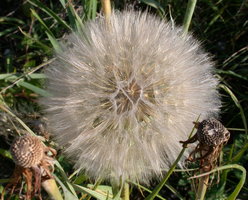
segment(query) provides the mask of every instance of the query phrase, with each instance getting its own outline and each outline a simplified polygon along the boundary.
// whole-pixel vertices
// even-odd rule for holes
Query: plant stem
[[[174,162],[169,170],[165,176],[162,180],[155,188],[152,193],[148,195],[145,199],[146,200],[152,200],[157,196],[159,192],[165,184],[176,167],[178,162],[179,162],[184,153],[186,149],[186,147],[183,147],[183,148],[177,158]],[[191,131],[190,136],[189,134],[189,138],[191,137],[195,129],[195,126],[194,126]],[[200,117],[199,115],[196,121],[197,123]]]
[[[232,200],[236,199],[238,195],[245,183],[246,177],[246,170],[243,166],[235,164],[230,164],[228,165],[227,165],[220,167],[214,169],[206,173],[201,174],[193,177],[189,178],[190,179],[188,180],[193,179],[208,175],[217,171],[220,171],[228,169],[237,169],[241,171],[242,173],[242,175],[238,184],[237,184],[235,189],[229,197],[227,197],[227,200]]]
[[[186,12],[184,17],[183,26],[183,30],[184,34],[187,34],[191,21],[193,15],[197,0],[189,0],[187,6]]]
[[[53,200],[63,200],[62,196],[60,192],[54,179],[53,178],[42,182],[42,186],[47,193],[48,193],[49,197]]]
[[[204,199],[208,185],[209,177],[209,175],[206,175],[200,178],[198,187],[196,196],[196,200],[204,200]],[[200,173],[205,173],[206,171],[201,170]]]
[[[124,184],[124,186],[122,191],[122,195],[121,195],[123,200],[129,200],[130,198],[129,199],[130,195],[129,189],[129,185],[126,181]]]
[[[111,4],[110,0],[101,0],[103,10],[104,16],[105,14],[106,21],[109,21],[111,13]]]

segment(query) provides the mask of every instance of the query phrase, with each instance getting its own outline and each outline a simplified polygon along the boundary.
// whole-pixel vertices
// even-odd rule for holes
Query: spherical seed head
[[[25,135],[27,136],[22,136],[15,139],[12,144],[10,149],[14,162],[18,165],[24,168],[27,168],[38,165],[42,159],[43,157],[44,151],[44,147],[42,143],[37,137],[33,136]]]
[[[169,168],[171,163],[176,159],[181,149],[179,140],[186,140],[192,129],[192,122],[200,115],[204,118],[215,115],[219,109],[220,103],[216,89],[217,81],[212,74],[212,64],[197,42],[189,35],[184,35],[181,28],[173,27],[168,23],[146,13],[130,11],[119,13],[113,13],[108,24],[101,18],[86,23],[83,29],[83,34],[72,33],[62,45],[62,51],[58,52],[56,61],[45,71],[48,80],[47,89],[52,95],[40,101],[45,106],[51,134],[52,134],[60,145],[65,146],[65,153],[76,162],[75,167],[83,170],[90,176],[94,178],[110,179],[117,181],[127,179],[147,183],[154,177],[161,176],[162,172]]]
[[[197,132],[198,140],[202,143],[207,145],[208,146],[218,146],[218,145],[226,143],[229,140],[230,136],[230,132],[223,126],[221,122],[214,118],[211,118],[207,120],[203,120],[199,125]]]

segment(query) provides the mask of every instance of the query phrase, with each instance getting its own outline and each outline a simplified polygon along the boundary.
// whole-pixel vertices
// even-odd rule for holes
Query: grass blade
[[[220,171],[230,169],[237,169],[241,171],[242,171],[242,175],[240,180],[234,191],[232,193],[227,199],[228,200],[235,200],[237,197],[245,182],[246,178],[246,169],[243,167],[239,165],[235,164],[229,164],[231,165],[227,165],[220,167],[214,169],[209,172],[201,174],[197,176],[194,176],[188,179],[192,179],[197,178],[211,174],[217,171]]]
[[[70,22],[72,27],[73,27],[74,31],[79,32],[81,32],[81,30],[83,26],[82,20],[77,13],[74,8],[71,2],[69,1],[67,1],[67,10],[69,17]]]
[[[28,2],[35,6],[39,8],[53,18],[59,23],[65,27],[66,28],[70,30],[72,30],[70,26],[62,19],[55,13],[50,9],[44,5],[44,4],[37,0],[28,0]]]
[[[246,117],[244,113],[244,111],[241,105],[238,100],[234,94],[226,85],[221,84],[218,86],[228,93],[234,102],[237,107],[240,111],[240,113],[243,123],[245,129],[245,133],[248,134],[248,130]]]
[[[86,193],[87,194],[99,200],[104,200],[108,199],[109,200],[114,200],[111,198],[107,196],[109,195],[105,195],[95,191],[82,186],[81,186],[74,184],[73,185],[75,189],[76,190],[80,192]]]
[[[36,93],[37,94],[42,95],[40,96],[46,97],[51,96],[48,92],[34,85],[29,83],[22,80],[20,81],[19,81],[18,85],[26,88]]]
[[[56,175],[53,175],[55,179],[59,184],[62,188],[64,195],[64,199],[73,200],[78,200],[78,197],[71,193],[72,192],[67,189],[67,188],[62,182]]]
[[[183,155],[186,149],[186,147],[183,147],[183,148],[175,161],[165,176],[162,180],[156,187],[151,194],[146,197],[145,200],[153,200],[157,195],[164,185],[165,185],[166,181],[167,181],[174,170],[176,168],[177,164]],[[195,129],[195,126],[194,126],[191,132],[189,137],[191,137]],[[197,122],[199,120],[200,116],[199,116],[196,121]]]
[[[160,3],[154,0],[142,0],[140,1],[152,7],[157,9],[159,14],[162,18],[165,17],[165,11],[161,5],[160,4]]]
[[[188,2],[186,12],[184,17],[183,26],[183,32],[186,34],[188,31],[192,18],[195,8],[197,0],[188,0]]]

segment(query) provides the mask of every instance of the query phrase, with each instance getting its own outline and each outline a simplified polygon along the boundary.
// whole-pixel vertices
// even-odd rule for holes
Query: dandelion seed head
[[[47,89],[53,96],[41,99],[41,103],[45,106],[51,132],[60,145],[64,146],[66,154],[75,161],[75,167],[84,170],[90,177],[106,179],[117,182],[127,179],[147,183],[154,177],[160,177],[163,171],[167,170],[178,155],[181,149],[179,141],[187,139],[193,126],[192,122],[199,116],[204,119],[218,114],[220,103],[216,86],[218,82],[212,73],[212,64],[208,56],[201,48],[198,43],[190,34],[184,36],[181,28],[172,26],[168,23],[146,13],[130,11],[112,13],[109,25],[101,18],[86,23],[83,29],[83,34],[71,33],[63,44],[63,51],[57,54],[57,59],[45,72],[48,78]]]

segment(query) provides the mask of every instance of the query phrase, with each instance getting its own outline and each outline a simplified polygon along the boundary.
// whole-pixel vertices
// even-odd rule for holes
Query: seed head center
[[[115,100],[117,107],[117,112],[118,114],[123,113],[127,111],[128,111],[132,110],[133,106],[137,103],[140,97],[141,93],[141,87],[137,84],[138,83],[134,80],[126,86],[122,88],[119,89],[117,95],[115,96]]]

